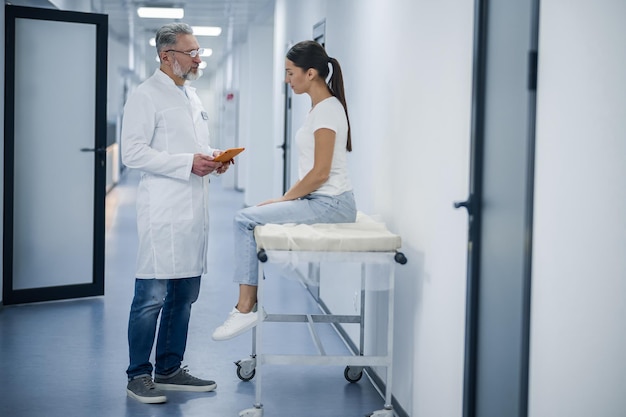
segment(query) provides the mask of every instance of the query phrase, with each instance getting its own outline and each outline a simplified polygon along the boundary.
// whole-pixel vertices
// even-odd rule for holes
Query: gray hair
[[[155,37],[157,54],[158,54],[167,47],[171,46],[176,44],[178,35],[183,35],[193,34],[193,30],[188,24],[184,23],[171,23],[165,25],[158,29]]]

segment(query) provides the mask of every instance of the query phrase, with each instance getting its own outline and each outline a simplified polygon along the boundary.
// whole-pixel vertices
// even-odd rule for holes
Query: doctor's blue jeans
[[[130,363],[127,372],[129,380],[142,375],[152,375],[153,367],[150,362],[150,358],[155,339],[157,339],[154,372],[158,375],[168,375],[178,370],[182,362],[186,346],[188,328],[192,305],[198,298],[200,286],[200,276],[191,278],[173,279],[135,279],[135,292],[130,313],[128,329],[128,336]],[[157,325],[159,314],[161,315],[157,337]]]
[[[254,229],[257,225],[294,223],[303,224],[328,223],[350,223],[355,221],[357,211],[354,196],[352,190],[336,196],[317,194],[310,194],[299,199],[260,206],[251,206],[238,211],[234,219],[235,257],[238,261],[235,265],[234,283],[258,286],[258,270],[257,247],[254,235]]]

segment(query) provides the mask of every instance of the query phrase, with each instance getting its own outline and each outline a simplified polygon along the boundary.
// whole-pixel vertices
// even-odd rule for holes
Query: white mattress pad
[[[302,224],[268,224],[256,227],[254,232],[258,250],[301,251],[359,252],[386,252],[395,251],[401,247],[401,237],[390,232],[384,223],[376,221],[363,213],[359,212],[355,223],[315,224],[310,225]]]

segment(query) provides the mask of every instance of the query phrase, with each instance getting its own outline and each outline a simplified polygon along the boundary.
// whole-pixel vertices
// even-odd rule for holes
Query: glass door
[[[104,250],[106,175],[106,127],[107,45],[108,19],[106,15],[12,6],[6,6],[6,60],[4,193],[3,300],[4,305],[104,295]]]

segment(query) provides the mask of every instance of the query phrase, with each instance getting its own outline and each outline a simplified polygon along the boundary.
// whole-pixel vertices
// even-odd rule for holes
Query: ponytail
[[[340,101],[344,108],[348,125],[347,140],[346,148],[348,152],[352,152],[350,121],[349,121],[347,105],[345,95],[342,72],[339,62],[334,58],[329,58],[329,61],[332,67],[332,73],[330,78],[328,82],[328,86],[332,95],[336,97]]]

